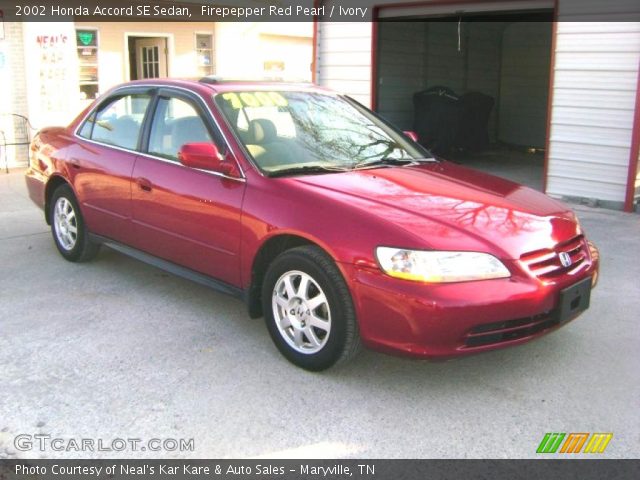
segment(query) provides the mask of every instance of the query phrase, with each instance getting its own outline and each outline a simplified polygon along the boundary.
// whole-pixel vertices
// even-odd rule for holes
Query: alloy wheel
[[[70,201],[66,197],[61,197],[57,199],[54,209],[54,217],[53,219],[56,238],[61,247],[67,251],[71,251],[76,245],[78,234],[78,227],[76,213]]]
[[[300,271],[290,271],[283,274],[277,281],[273,290],[272,305],[274,317],[278,331],[289,346],[299,353],[312,354],[319,352],[325,346],[331,331],[331,312],[327,297],[317,282],[309,275]]]

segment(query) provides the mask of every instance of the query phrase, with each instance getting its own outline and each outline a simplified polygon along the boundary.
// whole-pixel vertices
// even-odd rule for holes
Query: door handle
[[[79,159],[74,157],[71,157],[70,159],[70,163],[73,168],[80,169],[81,167],[81,163]]]
[[[137,178],[136,182],[140,189],[147,192],[151,192],[152,190],[152,185],[150,181],[148,179],[144,178]]]

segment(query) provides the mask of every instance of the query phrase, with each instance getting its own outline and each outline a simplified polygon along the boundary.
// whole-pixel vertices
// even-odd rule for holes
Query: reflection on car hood
[[[432,249],[469,249],[470,239],[474,245],[486,246],[504,256],[515,259],[526,252],[551,247],[578,234],[579,228],[571,211],[560,202],[528,187],[448,162],[433,162],[415,166],[368,169],[338,174],[298,177],[295,181],[326,190],[327,195],[351,197],[347,200],[351,205],[359,206],[412,233],[419,238],[427,239]]]

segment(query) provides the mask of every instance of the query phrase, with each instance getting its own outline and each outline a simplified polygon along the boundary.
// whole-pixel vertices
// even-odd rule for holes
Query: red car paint
[[[260,251],[273,238],[288,235],[319,246],[333,258],[346,281],[353,298],[363,343],[374,349],[431,358],[446,358],[525,342],[561,326],[555,317],[562,290],[586,278],[597,279],[598,263],[597,250],[587,242],[574,214],[563,204],[529,188],[447,162],[326,174],[272,178],[264,176],[248,158],[213,101],[211,94],[246,89],[243,83],[212,85],[189,81],[157,80],[127,84],[175,87],[193,92],[205,102],[229,146],[226,159],[234,166],[227,176],[220,176],[91,142],[74,135],[89,109],[67,127],[43,129],[33,143],[30,167],[26,175],[30,197],[44,209],[52,182],[67,182],[76,194],[89,231],[222,281],[245,292],[249,302],[256,289],[254,271]],[[380,245],[417,249],[476,251],[490,253],[502,261],[511,273],[511,278],[443,284],[427,284],[393,278],[380,271],[374,252]],[[547,275],[533,274],[525,264],[538,255],[554,256],[570,246],[577,263],[569,270],[559,268]],[[251,84],[251,89],[323,91],[317,87]],[[551,260],[540,263],[544,269]]]

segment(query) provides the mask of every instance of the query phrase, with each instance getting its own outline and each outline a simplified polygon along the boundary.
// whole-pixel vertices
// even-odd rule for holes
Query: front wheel
[[[79,207],[72,190],[68,185],[61,185],[54,192],[51,199],[49,216],[51,223],[51,230],[56,245],[61,255],[67,260],[74,262],[89,261],[97,255],[100,246],[91,242]]]
[[[358,352],[360,344],[359,332],[350,293],[340,272],[330,257],[319,248],[312,246],[303,246],[285,252],[278,256],[270,266],[265,276],[262,293],[263,309],[267,326],[272,339],[282,354],[294,364],[307,370],[318,371],[324,370],[338,363],[343,363],[351,359]]]

